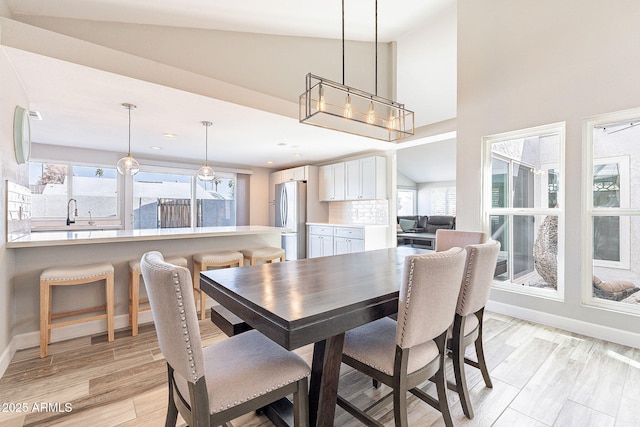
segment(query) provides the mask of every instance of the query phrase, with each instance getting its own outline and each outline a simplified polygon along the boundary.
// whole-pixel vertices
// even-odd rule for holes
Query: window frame
[[[514,216],[557,216],[558,222],[557,284],[555,290],[547,288],[538,288],[530,286],[523,286],[510,280],[504,281],[493,280],[493,287],[501,290],[564,302],[565,296],[564,269],[564,262],[565,244],[564,240],[565,206],[565,157],[566,125],[565,121],[497,134],[483,137],[481,143],[482,150],[481,161],[482,186],[481,205],[481,211],[483,231],[491,234],[491,216],[506,216],[508,222],[512,224]],[[558,196],[558,208],[543,207],[535,208],[507,207],[493,207],[492,200],[492,165],[493,157],[508,162],[507,176],[509,181],[507,191],[508,204],[512,204],[511,199],[513,190],[511,181],[514,162],[526,165],[526,163],[518,160],[496,156],[492,153],[492,144],[519,139],[557,134],[559,139],[558,163],[551,165],[557,167],[559,179]],[[513,224],[509,226],[508,235],[510,251],[513,246],[514,237],[512,230]],[[512,257],[508,257],[508,271],[513,272]],[[548,199],[541,198],[541,203],[545,200],[548,207]],[[548,162],[540,165],[548,167]]]
[[[398,205],[397,201],[398,199],[398,193],[403,192],[411,192],[413,195],[413,200],[412,213],[409,215],[416,215],[418,214],[417,203],[418,195],[418,191],[416,188],[412,187],[398,186],[396,190],[396,205]],[[396,215],[400,215],[397,211]],[[396,209],[397,210],[397,206]]]
[[[97,228],[120,228],[122,224],[121,217],[123,183],[120,174],[116,175],[116,205],[115,216],[106,217],[96,216],[92,215],[91,219],[95,224],[89,225],[89,215],[79,215],[75,217],[82,222],[74,224],[74,228],[91,227],[92,229]],[[104,168],[115,169],[115,166],[88,162],[57,160],[42,158],[31,158],[28,163],[36,163],[66,165],[67,171],[65,180],[67,189],[67,200],[74,198],[73,189],[73,166],[96,168]],[[66,224],[66,215],[59,217],[39,217],[31,218],[31,230],[40,228],[55,229],[69,228]]]
[[[592,290],[593,284],[594,266],[600,266],[610,268],[623,268],[607,265],[597,265],[593,259],[593,218],[597,216],[618,216],[620,220],[620,227],[622,228],[624,222],[630,222],[630,216],[640,217],[640,209],[625,207],[593,207],[593,187],[594,149],[594,140],[593,136],[595,127],[623,121],[630,121],[640,118],[640,108],[631,109],[593,116],[583,119],[583,166],[582,170],[583,194],[583,235],[586,240],[582,246],[582,262],[583,266],[581,280],[581,305],[591,307],[605,309],[616,312],[639,315],[640,311],[638,306],[631,304],[622,304],[618,301],[613,301],[595,297]],[[621,230],[621,247],[623,243],[623,236],[628,237],[629,233],[625,233]],[[623,199],[624,195],[621,188],[621,206],[623,205]],[[627,247],[630,253],[630,241]],[[630,202],[630,192],[628,202]],[[616,158],[621,156],[609,157]]]

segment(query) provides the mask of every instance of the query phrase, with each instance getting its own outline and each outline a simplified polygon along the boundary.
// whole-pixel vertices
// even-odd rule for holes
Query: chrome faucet
[[[89,216],[89,220],[88,224],[91,226],[95,224],[96,223],[92,220],[92,216],[91,211],[88,211]]]
[[[72,198],[68,200],[67,214],[66,225],[68,226],[73,223],[75,223],[75,218],[77,215],[77,203],[76,199]],[[70,208],[72,200],[74,202],[75,210],[74,208],[73,220],[69,217],[71,217],[71,212]]]

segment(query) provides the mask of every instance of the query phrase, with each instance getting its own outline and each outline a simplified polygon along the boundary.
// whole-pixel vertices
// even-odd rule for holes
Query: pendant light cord
[[[374,75],[375,87],[375,95],[378,96],[378,1],[376,0],[375,3],[375,43],[374,41],[375,49],[375,71]],[[342,0],[342,84],[345,85],[345,13],[344,0]]]
[[[345,85],[345,28],[344,9],[344,0],[342,0],[342,84]]]
[[[208,125],[205,125],[205,164],[208,165]]]
[[[130,145],[131,137],[131,107],[128,107],[128,120],[129,124],[128,141],[128,157],[132,156],[130,154],[131,151],[130,149],[131,143]]]
[[[375,3],[375,94],[377,97],[378,93],[378,1],[376,0]]]

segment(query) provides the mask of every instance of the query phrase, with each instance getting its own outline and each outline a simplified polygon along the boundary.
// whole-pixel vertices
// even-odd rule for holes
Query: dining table
[[[397,313],[399,289],[406,255],[431,252],[423,249],[407,247],[398,247],[356,253],[264,264],[247,267],[202,271],[200,277],[200,288],[221,305],[246,323],[286,349],[293,350],[313,343],[313,351],[309,392],[309,426],[333,426],[345,331],[373,321]],[[277,414],[278,409],[265,412],[278,426],[288,424]]]

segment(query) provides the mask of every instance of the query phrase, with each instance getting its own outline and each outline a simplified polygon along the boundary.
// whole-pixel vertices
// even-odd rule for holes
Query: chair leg
[[[460,402],[464,413],[467,418],[472,419],[474,415],[469,396],[465,370],[464,356],[463,349],[454,344],[452,350],[452,357],[455,380],[455,387],[460,399]]]
[[[170,365],[167,364],[168,372],[168,388],[169,394],[167,412],[166,416],[165,427],[175,427],[177,422],[178,410],[175,404],[173,390],[173,370]]]
[[[442,362],[441,369],[435,374],[433,379],[436,385],[439,407],[439,409],[442,414],[446,427],[453,427],[453,423],[448,403],[446,390],[447,390],[446,380],[444,372],[444,356],[442,356]]]
[[[475,342],[475,348],[478,361],[479,368],[482,374],[485,383],[488,388],[493,388],[492,383],[488,370],[483,349],[482,333],[480,329],[479,335]]]
[[[309,423],[308,391],[308,387],[307,378],[304,378],[298,381],[298,387],[297,391],[293,394],[294,412],[294,427],[308,427]]]
[[[395,425],[397,427],[408,427],[407,408],[407,399],[406,390],[402,387],[394,387],[393,392],[393,396],[394,404],[393,402]]]

